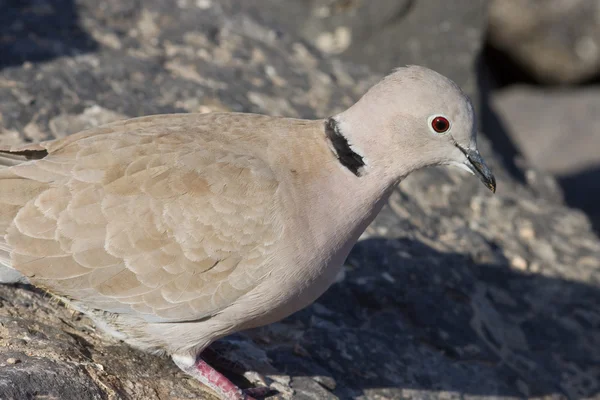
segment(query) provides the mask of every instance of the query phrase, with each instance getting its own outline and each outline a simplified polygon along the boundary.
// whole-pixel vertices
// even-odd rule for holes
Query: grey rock
[[[245,377],[231,376],[242,385],[257,379],[252,370],[264,375],[268,385],[283,392],[278,398],[298,398],[421,399],[471,397],[498,399],[519,397],[588,398],[600,395],[600,313],[600,244],[584,214],[565,207],[558,199],[551,201],[511,178],[484,138],[480,144],[498,178],[498,195],[492,196],[474,177],[442,168],[419,172],[407,178],[353,251],[338,282],[312,306],[278,323],[227,338],[214,346],[215,351],[237,363]],[[83,31],[95,40],[99,50],[29,64],[7,63],[0,72],[0,140],[51,138],[73,124],[94,124],[97,117],[88,110],[97,106],[105,116],[133,116],[166,112],[228,110],[283,114],[302,117],[328,116],[350,105],[378,76],[367,69],[323,57],[293,35],[274,30],[249,13],[230,11],[225,3],[213,1],[111,0],[102,1],[79,0],[78,19]],[[201,385],[181,374],[168,358],[140,353],[96,330],[90,321],[58,304],[42,292],[26,286],[0,286],[0,398],[123,399],[185,399],[210,397]]]
[[[597,150],[600,146],[600,136],[597,131],[600,124],[600,88],[591,86],[586,88],[544,89],[525,86],[518,86],[496,92],[492,99],[493,106],[506,125],[510,134],[527,159],[536,167],[561,176],[600,166],[600,155]]]
[[[43,293],[29,288],[0,285],[0,398],[10,400],[45,398],[72,400],[129,399],[175,399],[206,398],[206,394],[198,384],[189,381],[168,359],[141,353],[119,343],[96,330],[88,320],[58,304]],[[20,362],[12,364],[7,361],[11,358]]]
[[[480,118],[482,132],[491,145],[491,151],[500,159],[502,166],[498,173],[507,173],[510,177],[525,185],[538,196],[556,204],[564,204],[564,193],[552,174],[544,170],[538,169],[524,157],[521,150],[513,138],[513,134],[505,122],[498,114],[493,105],[494,95],[498,89],[496,81],[486,60],[480,59],[478,63],[478,76],[480,95],[479,120]]]
[[[40,62],[58,57],[86,53],[97,49],[97,44],[79,24],[78,11],[76,6],[72,0],[0,0],[0,68],[8,66],[20,65],[26,62]]]
[[[481,48],[486,22],[488,0],[455,0],[451,1],[425,0],[321,0],[299,1],[263,0],[224,1],[230,9],[239,10],[254,16],[272,26],[279,26],[282,30],[294,32],[324,53],[336,55],[344,60],[369,66],[372,70],[385,75],[393,69],[408,64],[418,64],[432,68],[454,80],[472,96],[477,96],[475,62]]]
[[[507,131],[529,163],[537,169],[549,172],[557,177],[569,205],[580,208],[586,212],[594,224],[596,231],[600,232],[600,155],[600,136],[597,129],[600,124],[600,88],[596,86],[583,88],[543,89],[519,86],[496,92],[492,97],[492,105],[507,127]]]
[[[571,83],[580,82],[597,76],[600,71],[600,2],[585,0],[493,0],[490,5],[489,22],[489,38],[492,45],[505,53],[523,67],[531,76],[544,83]]]

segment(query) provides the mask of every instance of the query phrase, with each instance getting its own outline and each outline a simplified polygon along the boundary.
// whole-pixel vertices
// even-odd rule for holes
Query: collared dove
[[[328,119],[306,120],[237,113],[155,115],[116,122],[53,141],[1,150],[0,162],[0,263],[19,272],[34,285],[40,287],[91,317],[102,328],[134,346],[153,352],[168,352],[178,366],[228,400],[251,398],[200,358],[200,352],[214,340],[237,331],[275,322],[310,304],[332,284],[352,246],[379,211],[398,182],[414,170],[433,165],[453,165],[467,168],[495,192],[495,179],[477,151],[473,109],[469,100],[452,81],[424,67],[409,66],[395,71],[373,87],[349,109]],[[5,279],[17,279],[14,270]]]

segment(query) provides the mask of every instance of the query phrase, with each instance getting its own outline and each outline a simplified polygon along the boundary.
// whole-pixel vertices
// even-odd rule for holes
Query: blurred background
[[[597,398],[600,394],[600,77],[600,0],[0,0],[0,145],[55,138],[118,119],[167,112],[242,111],[307,118],[326,117],[351,105],[369,86],[396,67],[413,63],[428,66],[455,80],[474,100],[480,119],[480,147],[498,178],[498,194],[492,197],[476,180],[454,171],[433,169],[413,174],[399,188],[386,208],[350,255],[343,278],[314,305],[283,322],[233,339],[228,346],[246,368],[265,372],[281,391],[296,390],[296,398],[341,399],[461,398],[472,395],[482,398]],[[77,399],[106,398],[108,386],[121,398],[188,398],[201,394],[199,386],[181,385],[170,364],[97,339],[82,322],[69,322],[76,327],[54,353],[56,332],[66,329],[64,320],[45,312],[44,300],[21,290],[0,293],[0,315],[17,322],[0,331],[0,357],[18,353],[22,362],[0,372],[0,398],[30,398],[41,393],[63,399],[66,386]],[[72,373],[90,359],[105,366],[98,375]],[[25,343],[1,342],[33,329],[42,332]],[[45,323],[32,327],[26,316],[33,313]],[[125,352],[133,364],[122,367]],[[27,356],[33,346],[38,358]]]

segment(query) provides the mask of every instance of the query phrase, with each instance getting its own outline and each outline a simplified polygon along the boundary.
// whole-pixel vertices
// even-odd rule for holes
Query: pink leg
[[[256,400],[250,395],[254,393],[259,396],[263,396],[267,394],[269,390],[268,388],[256,388],[244,391],[239,388],[223,375],[217,371],[199,357],[195,360],[189,356],[172,355],[172,358],[176,365],[183,371],[196,379],[218,394],[224,400]]]

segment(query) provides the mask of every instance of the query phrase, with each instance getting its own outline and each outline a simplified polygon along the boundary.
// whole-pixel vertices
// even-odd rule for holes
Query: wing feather
[[[45,144],[48,155],[44,158],[22,162],[8,168],[14,171],[0,175],[0,202],[7,215],[0,214],[6,230],[6,251],[11,250],[11,266],[29,277],[32,282],[50,291],[102,310],[135,314],[152,321],[176,321],[201,319],[219,312],[256,286],[267,273],[264,260],[269,259],[281,234],[276,205],[277,179],[266,163],[243,147],[232,145],[214,135],[207,124],[205,134],[191,134],[183,127],[149,132],[134,124],[118,123],[113,125]]]

